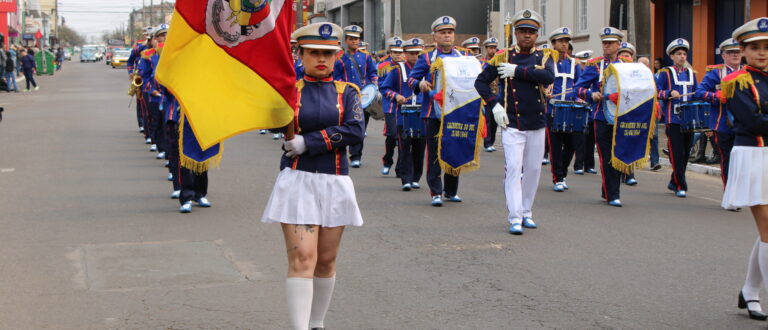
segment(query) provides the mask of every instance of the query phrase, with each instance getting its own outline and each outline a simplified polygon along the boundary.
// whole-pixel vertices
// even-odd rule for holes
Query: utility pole
[[[149,9],[150,9],[149,17],[150,15],[149,20],[150,26],[154,26],[153,21],[153,1],[155,0],[150,0],[150,5]]]
[[[129,15],[129,37],[130,35],[129,42],[130,40],[129,46],[132,46],[134,43],[135,34],[134,31],[134,18],[135,10],[133,10]]]
[[[160,6],[161,14],[161,24],[165,24],[166,23],[165,20],[164,0],[161,0],[161,8]]]
[[[297,15],[296,26],[297,29],[303,26],[303,0],[296,0],[296,11]]]

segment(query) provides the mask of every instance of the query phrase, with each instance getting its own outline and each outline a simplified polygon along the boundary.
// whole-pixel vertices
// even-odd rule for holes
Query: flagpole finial
[[[509,12],[507,12],[506,15],[505,20],[505,24],[511,24],[511,17]]]

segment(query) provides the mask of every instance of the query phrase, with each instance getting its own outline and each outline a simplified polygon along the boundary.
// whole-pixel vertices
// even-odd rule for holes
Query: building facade
[[[764,0],[656,0],[652,5],[652,50],[654,57],[662,58],[664,65],[670,65],[671,61],[665,53],[666,44],[677,38],[686,38],[691,44],[691,49],[687,59],[700,74],[699,78],[705,71],[707,65],[722,63],[718,47],[721,42],[731,37],[732,31],[751,19],[768,16],[768,1]]]

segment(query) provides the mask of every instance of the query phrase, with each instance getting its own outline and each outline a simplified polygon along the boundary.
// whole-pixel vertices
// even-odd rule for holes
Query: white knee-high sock
[[[742,288],[742,292],[745,300],[759,300],[759,291],[763,284],[763,279],[759,262],[760,251],[759,251],[761,242],[759,236],[756,240],[748,260],[746,279],[743,287]],[[748,309],[753,310],[762,311],[760,304],[755,302],[748,303]]]
[[[322,278],[314,277],[314,288],[310,321],[310,328],[317,328],[315,327],[324,328],[324,319],[329,307],[335,285],[335,276],[328,278]]]
[[[313,280],[306,278],[290,277],[286,279],[286,295],[292,329],[297,330],[307,330],[308,328],[309,321],[313,296]]]

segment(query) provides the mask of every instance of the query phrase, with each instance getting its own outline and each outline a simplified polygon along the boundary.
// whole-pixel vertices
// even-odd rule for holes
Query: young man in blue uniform
[[[679,38],[670,43],[667,47],[666,52],[672,58],[674,65],[660,69],[657,81],[658,98],[665,101],[662,110],[666,123],[665,127],[668,140],[667,140],[673,171],[667,188],[674,192],[676,196],[682,198],[686,197],[688,188],[686,180],[686,171],[693,137],[693,133],[683,131],[682,126],[683,122],[680,105],[684,102],[692,101],[694,98],[693,94],[697,88],[696,74],[691,68],[686,66],[687,62],[687,56],[690,46],[687,40]]]
[[[613,63],[621,63],[625,61],[618,57],[618,51],[624,36],[623,32],[613,27],[605,27],[601,32],[600,36],[602,41],[603,55],[590,60],[574,87],[573,91],[577,97],[592,103],[592,116],[596,143],[597,143],[602,175],[602,197],[612,206],[621,207],[620,194],[620,174],[610,163],[613,140],[613,123],[609,123],[604,113],[604,106],[605,98],[600,91],[603,80],[603,73],[608,66]],[[585,148],[585,166],[590,173],[587,162],[590,156],[588,148]]]
[[[695,98],[710,103],[712,106],[710,116],[710,127],[713,131],[715,135],[715,142],[719,150],[720,157],[721,175],[724,187],[727,185],[727,180],[729,168],[731,150],[735,139],[735,134],[728,120],[729,116],[725,105],[722,101],[721,85],[722,79],[733,72],[741,69],[742,54],[739,48],[739,44],[732,38],[728,38],[719,45],[721,56],[723,60],[723,64],[707,66],[707,72],[696,90]]]
[[[405,61],[396,62],[381,85],[381,92],[384,99],[393,107],[396,114],[399,152],[398,159],[399,173],[403,192],[421,188],[419,183],[423,170],[423,164],[425,145],[422,128],[420,136],[413,136],[404,130],[404,118],[401,109],[401,104],[421,104],[419,95],[414,93],[407,85],[408,74],[413,70],[419,55],[424,49],[422,39],[415,38],[404,41]]]
[[[134,73],[137,69],[139,61],[141,57],[141,52],[148,48],[149,41],[152,27],[144,27],[144,39],[136,44],[131,50],[126,66],[129,76],[130,83],[133,83]],[[151,140],[145,130],[145,119],[146,105],[140,96],[142,95],[138,91],[136,95],[137,101],[136,103],[137,119],[139,127],[139,132],[144,133],[146,141],[148,144]]]
[[[462,42],[462,48],[468,49],[469,51],[469,55],[471,55],[477,57],[482,60],[481,58],[482,56],[481,52],[480,39],[476,37],[472,37]]]
[[[554,67],[555,80],[548,96],[549,101],[547,106],[548,122],[552,124],[554,105],[558,101],[575,101],[576,97],[571,91],[575,83],[581,75],[581,68],[568,52],[572,36],[568,27],[562,27],[550,32],[549,39],[552,46],[559,54]],[[564,133],[551,131],[551,127],[547,130],[550,149],[551,170],[553,178],[553,191],[562,192],[568,189],[566,178],[569,165],[574,155],[577,163],[583,163],[584,136],[583,132]]]
[[[394,163],[394,152],[398,144],[397,133],[397,103],[390,98],[382,97],[382,106],[385,117],[385,125],[384,129],[385,141],[385,153],[382,158],[383,167],[380,172],[383,175],[388,175]],[[379,69],[383,81],[387,75],[393,68],[397,67],[399,63],[403,61],[403,40],[398,37],[393,37],[388,40],[387,46],[389,53],[389,58],[380,64],[389,63],[389,66]],[[395,173],[399,176],[399,160],[402,155],[398,154],[398,165],[395,169]],[[385,93],[381,91],[382,95]]]
[[[484,150],[487,152],[493,152],[497,149],[494,147],[498,126],[493,118],[491,114],[491,109],[484,107],[484,113],[486,120],[487,134],[484,140]],[[484,67],[489,64],[486,63],[491,60],[496,54],[498,50],[498,41],[494,36],[482,42],[485,49],[485,56],[481,61]],[[492,90],[497,94],[499,93],[498,88],[498,82],[492,86]]]
[[[360,89],[369,84],[378,85],[378,77],[376,64],[372,56],[365,52],[359,50],[361,43],[361,36],[363,29],[355,24],[344,28],[346,50],[334,64],[333,75],[333,80],[348,82],[353,84]],[[350,157],[350,166],[354,168],[360,168],[362,159],[363,143],[355,145],[349,147]],[[364,116],[366,129],[370,115],[366,112]]]
[[[502,129],[501,133],[505,159],[505,176],[504,185],[510,233],[516,235],[523,234],[523,228],[537,228],[536,224],[533,220],[532,210],[540,176],[546,138],[546,97],[546,86],[552,84],[555,79],[554,69],[557,52],[550,49],[537,50],[535,46],[542,20],[539,14],[530,10],[524,10],[517,13],[513,19],[514,33],[517,43],[513,48],[503,50],[496,55],[483,70],[476,80],[475,87],[492,112],[495,120]],[[502,94],[501,98],[491,90],[491,85],[498,78]]]
[[[458,57],[468,55],[454,47],[456,24],[456,20],[449,16],[443,16],[432,22],[432,34],[438,47],[420,54],[413,69],[409,74],[408,85],[416,94],[421,93],[422,103],[421,116],[425,122],[425,128],[427,151],[427,182],[430,189],[432,206],[442,206],[443,202],[441,195],[445,193],[446,200],[453,202],[462,202],[461,198],[457,196],[459,178],[446,173],[441,181],[441,170],[438,160],[438,136],[441,125],[441,116],[434,107],[433,92],[439,92],[434,85],[435,75],[430,72],[431,65],[437,58],[448,57]]]

